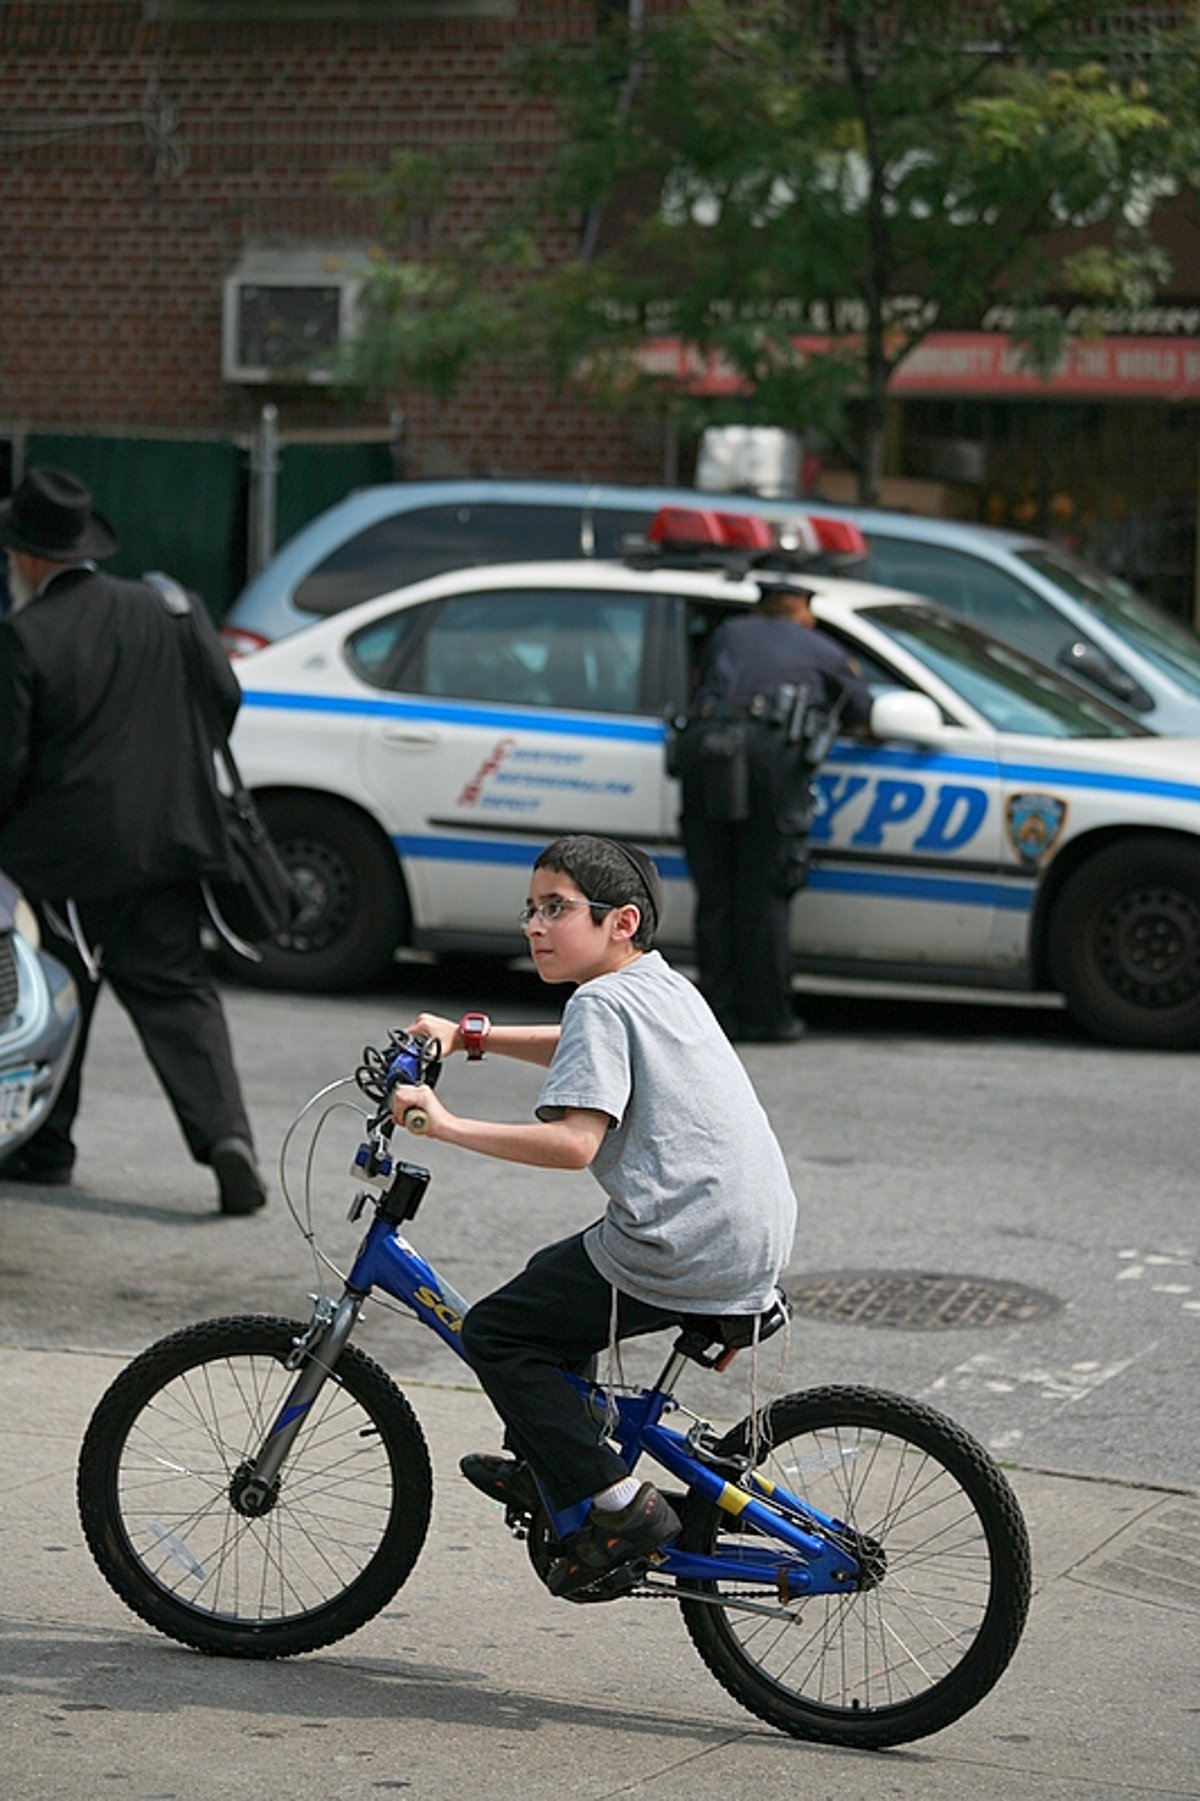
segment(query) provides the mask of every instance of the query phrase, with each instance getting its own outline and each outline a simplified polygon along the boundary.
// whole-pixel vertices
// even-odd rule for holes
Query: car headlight
[[[14,923],[18,932],[32,950],[37,951],[41,944],[41,932],[36,913],[28,901],[23,897],[19,897],[14,907]]]

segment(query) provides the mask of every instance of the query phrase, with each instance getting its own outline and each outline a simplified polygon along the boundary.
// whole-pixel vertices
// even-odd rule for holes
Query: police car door
[[[1011,900],[999,874],[1004,857],[999,769],[994,733],[954,723],[943,711],[947,731],[935,747],[876,742],[843,734],[837,738],[817,776],[808,883],[792,904],[792,942],[799,966],[834,973],[877,974],[940,970],[961,975],[995,964],[997,918]],[[854,640],[842,640],[875,692],[914,682]],[[694,676],[706,638],[721,614],[705,602],[687,602],[689,676]],[[1018,900],[1027,915],[1030,897],[1025,887]]]
[[[412,645],[391,679],[399,705],[396,716],[371,720],[362,737],[363,775],[379,806],[394,813],[397,790],[405,790],[404,825],[394,837],[408,884],[417,943],[509,941],[517,952],[522,944],[515,917],[525,898],[532,858],[552,837],[576,831],[594,831],[653,846],[661,836],[661,722],[642,711],[655,623],[653,596],[544,582],[531,586],[463,588],[426,608]]]
[[[1002,845],[1000,774],[992,736],[947,723],[945,736],[933,747],[839,736],[815,779],[816,807],[810,842],[810,878],[792,910],[792,941],[800,966],[904,972],[958,973],[964,979],[995,964],[998,918],[1011,901],[1028,913],[1028,887],[1010,893],[1001,877]],[[872,682],[873,692],[882,692],[887,678]]]

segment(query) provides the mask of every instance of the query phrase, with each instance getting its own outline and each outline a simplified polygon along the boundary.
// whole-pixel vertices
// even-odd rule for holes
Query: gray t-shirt
[[[585,1249],[599,1272],[620,1290],[647,1303],[696,1313],[753,1313],[766,1308],[792,1248],[797,1207],[783,1153],[743,1066],[697,989],[652,950],[614,973],[590,979],[573,993],[564,1010],[561,1033],[536,1109],[539,1119],[556,1119],[568,1107],[602,1111],[613,1121],[590,1168],[609,1198],[605,1216],[585,1234]]]

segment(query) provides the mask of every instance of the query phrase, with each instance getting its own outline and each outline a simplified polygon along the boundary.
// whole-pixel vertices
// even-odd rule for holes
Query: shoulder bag
[[[184,625],[193,696],[214,763],[214,784],[228,851],[229,874],[201,879],[202,892],[215,929],[236,953],[256,962],[263,960],[259,946],[285,934],[300,910],[300,895],[250,792],[246,789],[200,667],[189,596],[175,579],[155,570],[142,578],[159,592],[169,612]]]

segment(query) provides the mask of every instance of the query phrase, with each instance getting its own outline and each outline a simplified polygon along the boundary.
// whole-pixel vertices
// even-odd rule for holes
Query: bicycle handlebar
[[[371,1123],[372,1129],[382,1129],[387,1137],[391,1131],[390,1100],[393,1089],[401,1082],[435,1088],[442,1069],[442,1049],[439,1039],[423,1034],[412,1034],[398,1028],[391,1031],[386,1049],[364,1046],[363,1060],[356,1072],[355,1079],[361,1091],[378,1104],[378,1111]],[[405,1129],[422,1136],[428,1127],[428,1116],[422,1108],[409,1108],[404,1119]]]

